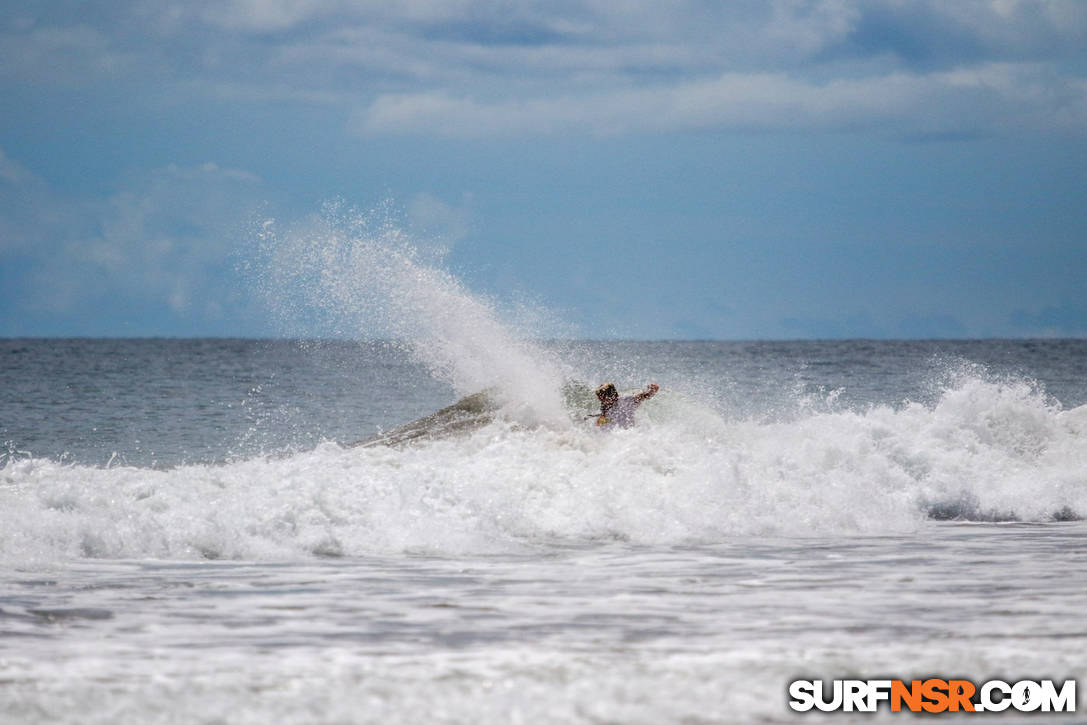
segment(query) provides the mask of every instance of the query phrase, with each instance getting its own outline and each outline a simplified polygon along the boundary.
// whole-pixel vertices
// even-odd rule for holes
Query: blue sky
[[[349,2],[338,0],[126,1],[99,3],[54,0],[21,3],[0,24],[0,335],[264,336],[284,331],[244,270],[261,263],[253,249],[254,219],[289,224],[316,214],[331,198],[366,207],[390,201],[405,232],[447,249],[443,264],[471,289],[512,310],[523,304],[549,311],[540,332],[593,337],[750,339],[754,338],[1087,336],[1087,3],[1071,0],[920,0],[626,3],[579,0],[551,2]]]

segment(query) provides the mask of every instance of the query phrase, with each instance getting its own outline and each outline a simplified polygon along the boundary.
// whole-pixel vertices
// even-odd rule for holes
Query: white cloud
[[[771,4],[773,12],[767,24],[750,29],[766,43],[792,49],[808,56],[844,39],[855,27],[861,15],[861,8],[857,3],[846,0],[823,0],[816,2],[799,2],[795,0],[775,0]]]
[[[155,91],[132,95],[143,103],[179,103],[179,97],[228,99],[239,105],[284,100],[300,105],[358,109],[351,126],[362,133],[415,132],[454,136],[578,131],[609,133],[716,127],[822,128],[888,123],[907,132],[924,131],[926,126],[1075,128],[1082,120],[1087,3],[1076,0],[784,0],[735,2],[615,3],[608,0],[487,1],[207,0],[177,5],[133,0],[100,21],[88,18],[64,26],[26,17],[0,32],[0,79],[32,85],[88,83],[95,80],[149,84]],[[973,85],[954,79],[976,77]]]
[[[447,249],[466,237],[470,231],[471,219],[471,195],[464,196],[459,204],[452,204],[428,193],[421,193],[414,196],[407,204],[407,226],[419,242],[431,242]]]
[[[343,97],[357,107],[350,128],[361,134],[416,133],[453,137],[588,132],[598,134],[720,128],[846,129],[878,126],[892,133],[972,133],[1027,128],[1079,132],[1085,124],[1084,76],[1075,64],[1059,66],[1057,59],[1077,56],[1087,47],[1087,4],[1059,0],[964,0],[960,3],[849,0],[775,0],[773,3],[691,3],[618,5],[590,0],[560,4],[521,3],[508,9],[512,18],[501,26],[499,10],[486,4],[474,8],[458,4],[427,14],[428,3],[413,5],[414,11],[377,11],[372,5],[357,6],[348,14],[357,22],[301,37],[278,49],[277,61],[284,66],[355,69],[346,76],[371,79],[368,88],[343,88]],[[555,34],[538,42],[487,41],[487,27],[503,27],[519,23]],[[435,33],[405,21],[425,19]]]
[[[783,73],[726,73],[711,79],[592,94],[486,101],[439,92],[382,95],[356,115],[353,127],[362,134],[422,133],[458,137],[553,133],[576,131],[605,134],[711,128],[766,129],[879,127],[905,133],[966,132],[1013,127],[1087,129],[1087,94],[1083,81],[1056,76],[1042,66],[993,64],[980,67],[921,75],[901,72],[858,79],[838,79],[820,83],[793,78]]]
[[[138,66],[135,54],[116,50],[110,37],[103,31],[87,25],[32,27],[25,31],[0,35],[0,79],[34,83],[71,85],[84,82],[88,79],[115,76],[123,70]]]
[[[223,288],[220,282],[233,269],[230,254],[239,236],[246,233],[244,223],[256,203],[259,178],[247,171],[221,167],[211,162],[193,167],[172,165],[132,180],[127,187],[106,199],[78,202],[53,196],[36,199],[33,224],[26,222],[22,228],[43,230],[33,244],[21,247],[30,276],[22,306],[31,313],[66,314],[100,304],[105,298],[129,303],[137,317],[142,309],[168,309],[183,315],[191,303],[224,307],[237,291]],[[63,222],[50,221],[50,216],[68,215]]]

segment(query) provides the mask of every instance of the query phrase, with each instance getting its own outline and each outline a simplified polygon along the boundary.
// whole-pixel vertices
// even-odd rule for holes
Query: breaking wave
[[[786,423],[729,422],[674,393],[663,392],[642,410],[640,427],[606,434],[582,425],[527,427],[501,417],[468,432],[395,446],[344,447],[331,442],[292,456],[160,470],[127,467],[97,468],[10,455],[0,470],[0,555],[9,560],[108,557],[286,559],[315,556],[349,556],[410,551],[441,553],[502,551],[618,540],[638,544],[714,543],[739,535],[786,536],[870,534],[913,531],[930,519],[1054,521],[1087,515],[1087,405],[1064,412],[1029,385],[969,379],[946,391],[933,407],[915,404],[809,415]]]

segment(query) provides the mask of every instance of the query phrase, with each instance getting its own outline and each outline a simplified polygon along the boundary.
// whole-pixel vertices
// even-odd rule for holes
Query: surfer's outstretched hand
[[[646,391],[635,396],[635,400],[639,403],[651,397],[657,393],[659,389],[659,385],[655,383],[650,383],[647,387]]]

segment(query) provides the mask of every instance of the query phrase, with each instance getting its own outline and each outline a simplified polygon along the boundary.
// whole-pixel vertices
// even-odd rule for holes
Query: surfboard
[[[438,439],[471,432],[489,424],[493,419],[498,406],[488,391],[483,391],[465,397],[453,404],[424,417],[370,437],[348,444],[348,447],[367,447],[380,445],[395,446],[423,440]]]

